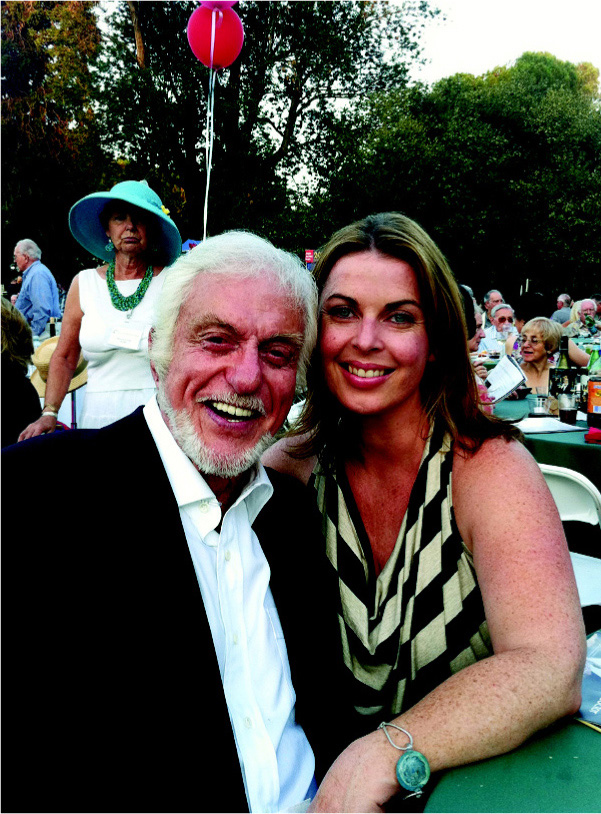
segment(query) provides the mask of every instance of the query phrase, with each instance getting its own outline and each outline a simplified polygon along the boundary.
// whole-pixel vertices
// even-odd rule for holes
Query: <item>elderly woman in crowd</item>
[[[431,771],[482,759],[514,748],[539,729],[578,709],[584,653],[582,616],[562,524],[539,467],[519,441],[519,431],[482,410],[468,351],[465,324],[457,285],[441,251],[417,224],[398,213],[383,213],[343,228],[326,245],[315,268],[320,297],[320,336],[310,367],[307,404],[293,437],[282,440],[265,456],[270,465],[295,475],[312,489],[323,519],[327,555],[336,574],[342,647],[349,682],[336,690],[347,697],[353,740],[332,766],[311,806],[318,811],[377,811],[403,788],[419,794]]]
[[[42,416],[21,433],[19,440],[54,431],[59,410],[78,362],[81,349],[88,362],[88,382],[79,426],[83,428],[102,427],[128,414],[148,400],[155,392],[148,359],[148,333],[154,318],[154,310],[162,288],[164,266],[171,264],[181,254],[181,236],[158,195],[144,182],[123,181],[107,192],[92,193],[76,203],[70,211],[69,224],[72,234],[93,256],[108,261],[99,266],[82,271],[73,280],[67,298],[59,341],[50,364]]]
[[[541,388],[548,392],[549,382],[549,371],[552,366],[552,360],[559,347],[562,336],[562,325],[545,317],[536,317],[525,324],[522,328],[519,340],[521,361],[521,367],[526,376],[526,386],[533,388]],[[578,367],[586,367],[590,356],[569,339],[568,346],[568,354],[572,362]]]

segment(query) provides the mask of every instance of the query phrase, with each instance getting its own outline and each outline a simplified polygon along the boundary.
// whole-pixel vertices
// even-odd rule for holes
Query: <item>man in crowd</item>
[[[515,333],[514,322],[514,312],[512,307],[505,303],[501,303],[492,309],[491,313],[492,325],[488,328],[484,330],[484,336],[481,340],[479,347],[479,351],[499,351],[501,348],[501,340],[506,341],[510,334]]]
[[[503,295],[497,290],[494,289],[487,292],[484,296],[483,300],[485,312],[483,325],[484,329],[492,327],[492,322],[491,315],[492,309],[503,302]]]
[[[44,339],[49,337],[48,324],[51,317],[61,319],[61,314],[58,288],[54,277],[48,268],[41,261],[41,251],[39,247],[33,240],[26,239],[18,242],[14,250],[14,259],[17,267],[22,277],[21,289],[15,304],[31,326],[33,335]]]
[[[561,324],[562,324],[570,320],[572,302],[571,297],[567,294],[560,294],[557,299],[557,310],[551,315],[551,319]]]
[[[589,337],[597,333],[598,330],[595,325],[595,320],[597,308],[596,302],[593,299],[587,298],[580,301],[579,312],[579,320],[570,324],[564,328],[563,334],[569,337]]]
[[[180,258],[168,273],[150,340],[151,369],[159,392],[146,406],[107,428],[56,433],[12,446],[3,457],[7,504],[20,529],[2,563],[15,591],[10,636],[3,653],[11,662],[9,689],[15,724],[3,722],[10,752],[5,769],[3,795],[7,810],[50,811],[285,811],[301,803],[315,792],[314,756],[323,758],[323,772],[345,745],[345,738],[318,755],[341,722],[332,708],[339,686],[335,667],[319,674],[319,665],[337,648],[336,613],[325,606],[336,590],[325,585],[327,561],[319,545],[319,522],[299,483],[265,469],[258,460],[286,418],[316,336],[317,293],[313,279],[297,258],[248,233],[232,232],[208,239]],[[46,472],[37,497],[22,485]],[[36,504],[44,510],[44,528],[28,517]]]

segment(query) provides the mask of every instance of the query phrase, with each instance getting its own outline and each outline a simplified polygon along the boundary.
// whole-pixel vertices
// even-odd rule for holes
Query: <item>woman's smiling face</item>
[[[320,346],[324,374],[329,389],[345,408],[363,415],[372,415],[402,409],[409,405],[421,410],[419,387],[427,363],[431,358],[416,275],[409,263],[372,251],[365,251],[344,256],[332,268],[322,294]]]

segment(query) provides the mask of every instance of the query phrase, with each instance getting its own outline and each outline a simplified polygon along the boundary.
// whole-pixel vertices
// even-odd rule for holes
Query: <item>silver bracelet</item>
[[[419,797],[423,794],[423,789],[430,777],[430,768],[427,758],[421,753],[413,749],[413,738],[409,732],[396,724],[382,722],[377,729],[382,729],[390,744],[396,749],[403,752],[396,765],[396,776],[399,783],[403,788],[411,792],[405,799],[415,796]],[[401,746],[395,744],[387,731],[387,727],[392,727],[404,733],[409,739],[407,745]]]

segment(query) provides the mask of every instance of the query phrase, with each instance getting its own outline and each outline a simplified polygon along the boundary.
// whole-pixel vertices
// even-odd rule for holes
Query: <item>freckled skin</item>
[[[426,755],[432,771],[487,758],[515,748],[536,731],[578,710],[585,645],[581,612],[569,554],[557,510],[536,461],[520,443],[491,438],[475,453],[454,452],[452,482],[453,507],[460,535],[473,556],[495,654],[460,671],[392,721],[412,733],[415,749]],[[345,461],[345,470],[371,544],[376,567],[385,565],[406,509],[423,448],[423,413],[418,386],[432,352],[415,304],[413,321],[391,322],[391,303],[415,301],[415,275],[405,263],[370,252],[342,257],[335,265],[323,291],[321,352],[326,383],[341,403],[359,416],[362,461]],[[385,803],[400,790],[394,774],[398,754],[379,730],[351,743],[331,767],[309,811],[382,811]],[[316,460],[296,460],[287,455],[295,441],[281,441],[264,456],[265,462],[307,483]],[[370,365],[387,373],[370,382],[353,374],[350,368]]]

